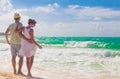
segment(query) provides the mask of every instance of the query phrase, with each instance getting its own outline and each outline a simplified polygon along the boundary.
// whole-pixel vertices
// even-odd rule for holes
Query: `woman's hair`
[[[28,22],[28,24],[36,24],[36,21],[33,19],[29,19]]]

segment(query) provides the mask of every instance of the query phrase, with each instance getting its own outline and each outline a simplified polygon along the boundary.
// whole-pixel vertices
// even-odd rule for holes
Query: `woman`
[[[31,69],[34,61],[34,57],[37,47],[38,46],[41,50],[42,46],[41,46],[35,41],[34,36],[34,32],[33,28],[35,27],[36,21],[33,19],[29,19],[28,22],[28,26],[27,27],[23,27],[15,32],[17,33],[22,32],[22,33],[26,38],[31,40],[31,43],[23,39],[21,41],[21,48],[19,52],[20,57],[21,56],[25,56],[26,58],[26,63],[28,72],[27,76],[32,76],[31,73]]]

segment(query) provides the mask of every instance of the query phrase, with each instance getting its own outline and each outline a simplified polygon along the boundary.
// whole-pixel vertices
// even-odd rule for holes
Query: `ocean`
[[[120,49],[120,37],[36,37],[37,42],[38,42],[44,46],[53,47],[61,47],[76,48],[87,48],[102,49],[110,49],[115,50],[113,49],[118,50]]]
[[[43,46],[43,48],[42,50],[38,49],[35,56],[34,68],[42,70],[48,70],[52,72],[50,73],[56,73],[61,74],[61,78],[63,79],[62,76],[63,76],[62,73],[69,73],[68,76],[69,77],[73,76],[73,79],[81,79],[80,77],[81,75],[85,77],[86,77],[86,79],[107,79],[115,79],[120,78],[120,37],[36,37],[36,41]],[[8,51],[6,52],[9,53],[10,53],[10,46],[5,43],[5,39],[4,37],[0,37],[0,53],[1,55],[0,60],[7,58],[3,56],[3,55],[7,54],[2,52]],[[2,60],[5,61],[10,61],[8,60]],[[9,55],[8,58],[10,57]],[[66,79],[68,78],[64,78]],[[104,77],[106,78],[103,78]]]

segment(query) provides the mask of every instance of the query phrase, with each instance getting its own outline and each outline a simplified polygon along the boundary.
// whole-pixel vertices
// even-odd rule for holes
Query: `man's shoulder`
[[[16,24],[15,23],[12,23],[8,26],[12,26]]]
[[[11,23],[8,28],[11,28],[15,26],[15,23]]]
[[[16,25],[15,21],[14,23],[12,23],[8,26],[11,27],[17,26]],[[19,26],[22,26],[22,23],[20,21]]]
[[[23,24],[21,22],[18,23]]]
[[[20,21],[19,25],[22,26],[23,25]]]
[[[18,23],[13,22],[15,23],[11,23],[10,25],[16,25]],[[19,24],[22,24],[20,21]]]

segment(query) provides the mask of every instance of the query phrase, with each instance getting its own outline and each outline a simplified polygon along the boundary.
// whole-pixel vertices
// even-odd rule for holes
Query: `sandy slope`
[[[0,74],[0,79],[27,79],[25,77],[12,74],[13,73],[1,71]]]

